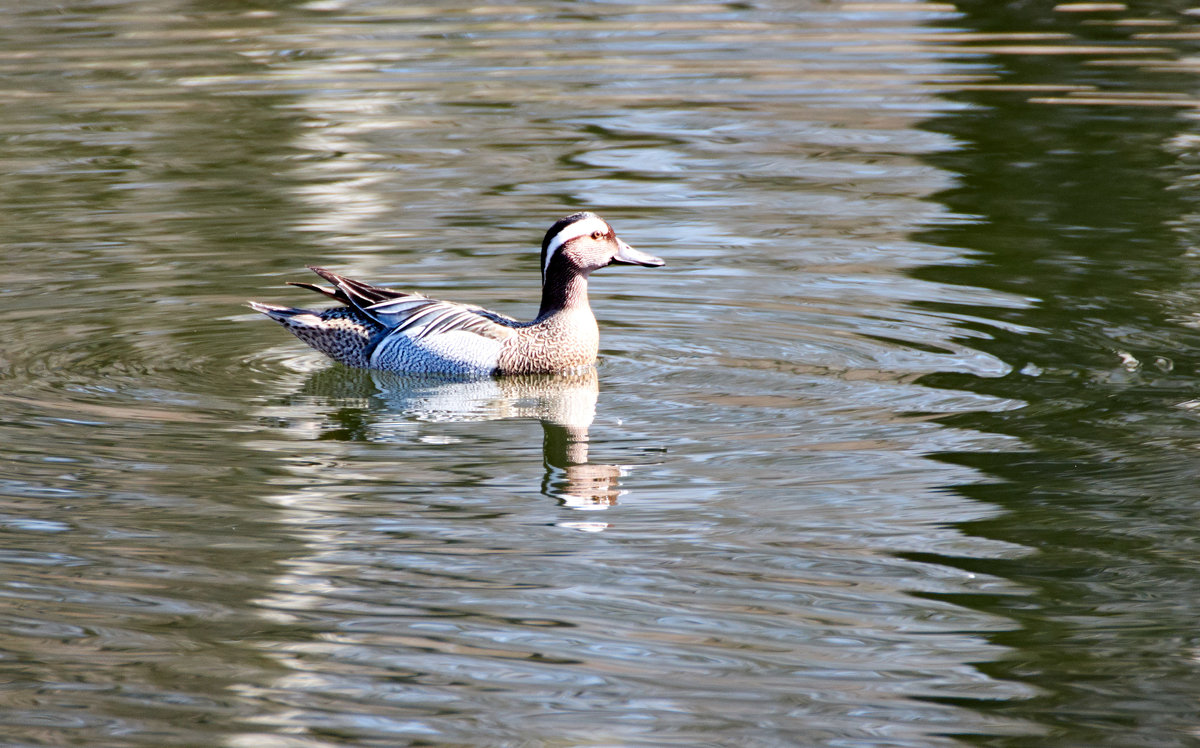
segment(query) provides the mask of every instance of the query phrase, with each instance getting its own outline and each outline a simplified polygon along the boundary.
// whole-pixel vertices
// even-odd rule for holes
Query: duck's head
[[[661,259],[634,249],[618,237],[610,225],[593,212],[580,212],[562,218],[550,227],[542,242],[541,263],[543,283],[549,274],[552,264],[564,271],[586,276],[595,270],[613,264],[626,264],[653,267],[661,266],[666,263]]]

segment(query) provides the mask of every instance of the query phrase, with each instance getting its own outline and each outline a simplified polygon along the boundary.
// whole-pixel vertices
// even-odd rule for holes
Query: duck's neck
[[[571,272],[567,273],[552,273],[548,275],[544,284],[540,309],[536,321],[543,320],[560,312],[569,311],[583,311],[590,312],[588,297],[587,277],[581,274]],[[551,270],[556,270],[552,265]]]

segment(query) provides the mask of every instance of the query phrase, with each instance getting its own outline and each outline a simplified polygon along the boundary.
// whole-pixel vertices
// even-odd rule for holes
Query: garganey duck
[[[307,283],[291,283],[323,294],[343,304],[322,312],[250,302],[251,307],[274,319],[307,344],[342,363],[356,367],[407,373],[476,377],[492,375],[553,373],[576,370],[595,364],[598,351],[598,327],[588,301],[587,283],[590,272],[614,263],[653,267],[665,265],[663,260],[634,249],[617,237],[610,225],[592,212],[579,212],[560,219],[544,235],[541,252],[543,289],[540,309],[535,319],[525,323],[480,307],[433,299],[419,294],[372,286],[311,265],[310,269],[332,284],[333,288]]]

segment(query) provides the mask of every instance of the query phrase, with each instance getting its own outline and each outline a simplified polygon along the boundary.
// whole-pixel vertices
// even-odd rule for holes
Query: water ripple
[[[1186,90],[1195,22],[1186,11],[1066,2],[1040,14],[933,3],[574,5],[385,4],[347,1],[137,15],[117,3],[22,9],[8,15],[13,38],[0,52],[3,139],[0,424],[5,470],[0,482],[0,644],[12,677],[2,693],[7,740],[29,743],[286,746],[401,742],[961,746],[963,738],[1113,745],[1126,725],[1178,743],[1194,694],[1177,666],[1188,588],[1195,415],[1191,255],[1162,237],[1191,237],[1194,91]],[[537,240],[552,219],[581,207],[603,212],[629,241],[669,260],[662,271],[602,270],[590,282],[604,342],[596,379],[452,383],[393,378],[333,366],[242,306],[246,298],[301,304],[298,290],[279,287],[313,261],[365,278],[529,316],[538,299]],[[1157,176],[1148,200],[1080,188]],[[1112,633],[1153,630],[1150,619],[1178,624],[1157,648]],[[1136,696],[1118,703],[1079,687],[1078,673]],[[1094,714],[1108,714],[1111,734],[1097,735]]]

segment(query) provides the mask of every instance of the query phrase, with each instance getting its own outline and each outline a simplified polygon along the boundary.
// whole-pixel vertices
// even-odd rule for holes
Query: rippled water
[[[728,4],[233,2],[9,3],[0,48],[0,269],[0,723],[4,745],[307,746],[482,745],[1185,746],[1200,738],[1196,560],[1200,335],[1196,255],[1200,14],[1186,3],[732,3]],[[245,299],[301,304],[307,264],[528,317],[538,298],[537,241],[554,218],[581,208],[600,211],[631,244],[668,260],[666,269],[607,269],[592,277],[603,355],[597,375],[449,383],[350,370],[330,363],[242,305]]]

